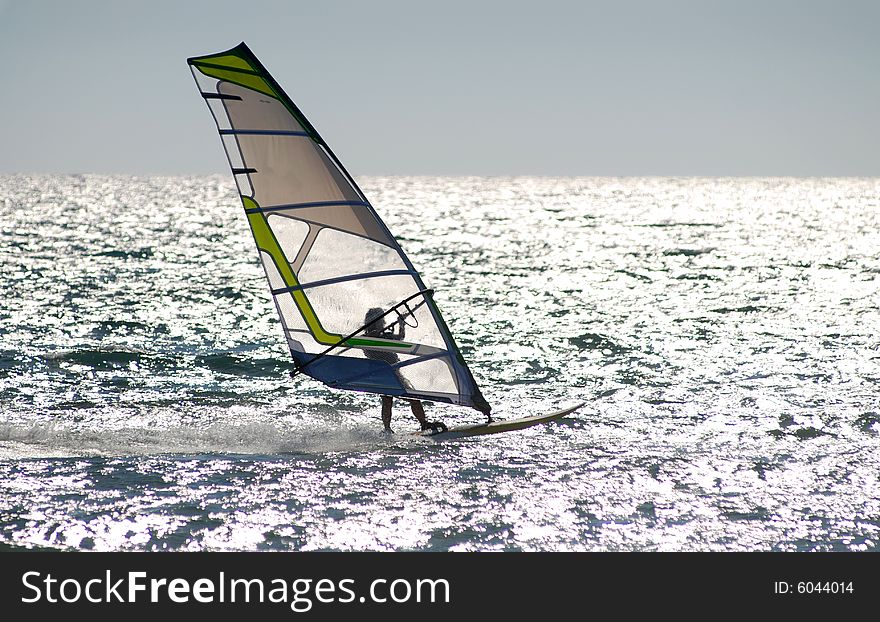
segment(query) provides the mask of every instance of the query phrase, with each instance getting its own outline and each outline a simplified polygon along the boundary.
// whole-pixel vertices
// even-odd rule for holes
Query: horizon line
[[[367,173],[355,175],[363,178],[378,177],[427,178],[447,177],[453,178],[627,178],[724,179],[728,178],[797,179],[869,179],[880,178],[880,173],[876,174],[761,174],[747,173],[705,174],[687,173],[593,173],[571,174],[527,173],[496,173],[492,174],[478,173]],[[0,177],[27,176],[65,176],[69,177],[84,176],[169,178],[224,176],[234,183],[231,172],[171,173],[120,172],[79,171],[59,172],[55,171],[0,171]]]

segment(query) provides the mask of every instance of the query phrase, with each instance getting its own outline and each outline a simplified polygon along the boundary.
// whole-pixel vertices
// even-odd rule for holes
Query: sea
[[[864,551],[880,548],[880,178],[465,177],[364,177],[358,181],[429,286],[496,418],[517,418],[584,402],[575,415],[522,431],[442,443],[410,434],[418,426],[405,404],[395,405],[393,436],[382,433],[378,395],[336,391],[302,375],[290,378],[293,367],[237,194],[229,176],[167,177],[85,175],[0,175],[0,550],[203,551]],[[427,415],[451,425],[482,422],[475,410],[432,403]]]

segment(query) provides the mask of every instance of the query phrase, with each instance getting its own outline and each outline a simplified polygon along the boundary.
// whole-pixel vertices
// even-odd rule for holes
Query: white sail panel
[[[368,206],[363,204],[341,205],[332,201],[331,204],[324,205],[306,204],[284,209],[278,209],[272,208],[271,213],[299,219],[311,223],[324,226],[371,239],[390,246],[399,254],[399,250],[393,239],[373,216]]]
[[[304,132],[304,128],[294,119],[282,103],[277,99],[238,85],[222,81],[217,84],[218,93],[239,98],[222,100],[231,125],[241,130],[267,130]]]
[[[406,271],[407,267],[396,250],[387,245],[343,231],[325,227],[319,233],[312,244],[310,251],[299,272],[301,283],[306,283],[361,273],[372,273],[391,270]],[[340,248],[351,249],[346,253],[339,253]]]
[[[255,194],[251,197],[262,207],[267,208],[272,206],[331,201],[345,202],[361,200],[356,192],[329,169],[312,140],[305,136],[293,135],[262,135],[238,134],[236,137],[243,161],[255,171],[249,175]]]

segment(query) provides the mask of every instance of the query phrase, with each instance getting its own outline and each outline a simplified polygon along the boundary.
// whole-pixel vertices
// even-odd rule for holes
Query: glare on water
[[[335,392],[305,377],[288,378],[292,368],[245,219],[227,177],[141,178],[90,176],[0,176],[0,542],[13,546],[112,550],[877,550],[880,527],[879,301],[880,181],[874,179],[668,178],[365,178],[362,186],[427,282],[497,417],[539,414],[579,400],[588,403],[574,418],[528,430],[440,445],[406,435],[416,425],[404,405],[396,407],[393,438],[382,435],[377,395]],[[433,404],[428,415],[454,424],[480,421],[477,412]]]

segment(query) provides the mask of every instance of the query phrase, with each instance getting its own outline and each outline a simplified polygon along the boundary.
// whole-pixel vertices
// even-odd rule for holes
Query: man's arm
[[[398,317],[398,320],[390,325],[386,328],[386,332],[387,338],[397,340],[402,340],[405,336],[405,323],[402,317]],[[398,327],[395,330],[395,325]]]

